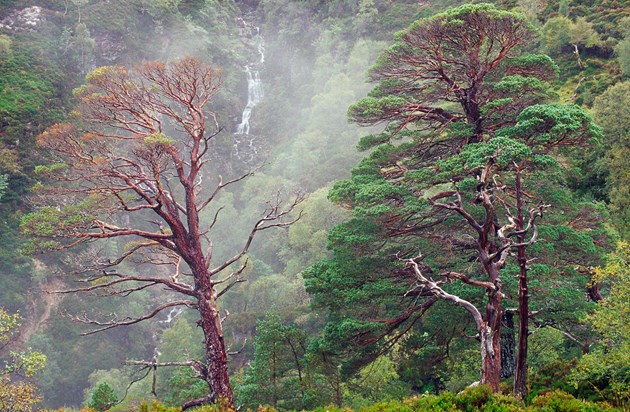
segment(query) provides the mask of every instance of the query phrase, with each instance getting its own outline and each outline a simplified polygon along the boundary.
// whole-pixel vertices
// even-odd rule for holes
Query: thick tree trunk
[[[232,389],[230,383],[228,371],[227,353],[223,336],[220,316],[215,297],[213,288],[211,286],[201,292],[198,303],[199,307],[200,319],[197,324],[202,328],[204,336],[204,345],[206,356],[206,365],[201,365],[196,369],[209,386],[209,394],[205,397],[187,402],[182,405],[182,410],[186,410],[190,408],[218,402],[223,406],[234,409],[234,402]]]
[[[504,310],[502,314],[501,350],[501,378],[508,378],[514,376],[515,360],[515,342],[514,317],[514,312]]]
[[[529,312],[528,299],[529,299],[527,282],[525,248],[521,246],[518,251],[518,258],[521,268],[519,276],[519,317],[518,340],[518,347],[515,368],[515,375],[513,391],[515,396],[522,399],[527,393],[526,384],[527,386],[527,362],[528,340],[529,330],[528,326],[529,318]]]
[[[482,122],[482,118],[477,95],[478,91],[477,87],[471,87],[460,94],[459,98],[470,126],[473,126],[473,135],[467,143],[477,143],[482,141],[484,128]]]
[[[517,214],[516,224],[517,236],[517,241],[520,246],[517,247],[517,260],[519,267],[519,283],[518,288],[519,306],[518,313],[519,317],[518,344],[513,391],[514,395],[519,398],[523,398],[526,394],[527,374],[527,361],[528,341],[529,331],[528,327],[529,317],[529,299],[527,279],[527,261],[525,241],[523,209],[523,195],[521,187],[521,169],[519,168],[516,174],[516,186]]]
[[[485,324],[479,331],[481,343],[482,369],[481,383],[486,384],[491,386],[493,392],[498,392],[499,388],[501,368],[501,351],[500,344],[501,322],[501,297],[500,293],[492,293],[488,298],[488,302],[486,308],[486,319]]]
[[[199,302],[199,310],[201,317],[199,322],[204,334],[204,344],[207,362],[207,375],[204,377],[210,388],[212,399],[215,401],[220,399],[229,406],[233,407],[234,403],[232,390],[229,379],[227,354],[222,329],[219,311],[211,289],[203,294],[203,298]]]

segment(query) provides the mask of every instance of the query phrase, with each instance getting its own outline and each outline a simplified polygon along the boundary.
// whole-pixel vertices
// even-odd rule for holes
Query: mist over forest
[[[630,6],[626,0],[501,0],[471,3],[455,0],[40,0],[0,1],[0,359],[0,411],[263,410],[571,410],[626,410],[630,407],[629,170],[626,159],[630,151]]]

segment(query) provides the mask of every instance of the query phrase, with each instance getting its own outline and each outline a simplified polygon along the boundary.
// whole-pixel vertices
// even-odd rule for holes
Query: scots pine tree
[[[376,85],[368,97],[349,107],[349,118],[362,125],[384,124],[384,132],[363,137],[358,148],[372,151],[353,171],[350,179],[335,183],[329,198],[352,210],[353,218],[330,231],[329,244],[335,256],[310,268],[305,275],[308,291],[315,295],[315,303],[331,309],[325,338],[338,350],[363,346],[362,359],[351,359],[350,366],[358,366],[420,331],[424,315],[445,316],[430,333],[453,329],[444,343],[446,358],[453,340],[469,334],[477,339],[481,360],[481,382],[498,391],[501,366],[500,333],[505,299],[521,314],[521,355],[525,356],[530,294],[544,294],[550,310],[559,310],[555,300],[569,298],[574,288],[555,281],[579,274],[573,269],[601,252],[593,237],[600,236],[597,205],[577,205],[563,186],[562,157],[594,140],[601,134],[581,108],[547,103],[554,98],[547,83],[555,78],[557,69],[548,56],[523,54],[523,48],[535,38],[531,27],[521,15],[498,10],[490,4],[466,5],[416,22],[396,36],[395,43],[383,53],[369,74]],[[470,320],[453,319],[443,302],[463,308]],[[524,391],[524,357],[515,389],[519,395]],[[527,275],[537,273],[536,283],[528,290]],[[552,224],[544,230],[541,223],[543,217]]]
[[[146,370],[160,366],[190,366],[207,385],[207,395],[183,404],[184,409],[223,399],[227,405],[234,405],[229,377],[227,352],[218,300],[233,287],[242,282],[247,262],[246,255],[256,235],[270,228],[286,227],[295,221],[287,218],[290,212],[301,200],[300,195],[285,208],[279,196],[270,201],[232,257],[220,259],[213,255],[214,245],[223,240],[212,231],[223,207],[215,207],[218,194],[253,173],[225,180],[219,175],[210,178],[213,147],[216,138],[221,132],[218,115],[210,107],[221,83],[219,71],[197,59],[189,57],[168,63],[145,62],[134,68],[116,66],[98,68],[86,76],[87,84],[77,89],[76,95],[80,102],[70,123],[56,124],[37,137],[38,146],[49,152],[55,163],[35,169],[46,183],[37,186],[36,210],[23,218],[21,229],[31,239],[30,252],[51,252],[114,240],[126,245],[119,250],[92,253],[88,259],[78,259],[73,274],[81,286],[63,292],[76,292],[127,296],[144,290],[169,289],[179,298],[166,297],[144,314],[119,318],[115,314],[105,320],[79,316],[75,319],[94,326],[88,334],[145,321],[177,306],[192,309],[199,314],[197,324],[203,332],[204,359],[161,363],[150,360],[132,362]],[[127,261],[144,268],[142,275],[128,269]]]

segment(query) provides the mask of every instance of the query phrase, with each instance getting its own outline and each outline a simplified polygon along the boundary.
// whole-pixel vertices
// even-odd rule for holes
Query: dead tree
[[[214,262],[211,231],[220,215],[220,208],[204,220],[199,217],[215,201],[222,190],[248,177],[252,172],[227,181],[218,175],[214,183],[201,184],[203,171],[208,166],[211,142],[221,131],[216,114],[207,107],[221,85],[218,71],[196,59],[186,58],[172,63],[147,62],[133,69],[122,67],[100,67],[87,76],[87,84],[76,92],[80,101],[73,123],[55,125],[38,137],[38,144],[57,158],[58,163],[40,169],[54,184],[39,191],[50,203],[24,219],[23,231],[33,237],[33,251],[65,250],[84,243],[110,239],[125,239],[129,242],[125,251],[115,257],[88,262],[88,276],[81,279],[86,285],[63,292],[103,292],[125,296],[152,287],[167,288],[182,297],[158,305],[142,316],[98,321],[84,317],[79,319],[94,326],[88,334],[137,323],[154,317],[166,309],[180,306],[197,310],[204,337],[205,359],[187,362],[208,385],[209,395],[184,405],[190,407],[222,399],[232,407],[233,397],[229,381],[226,348],[217,300],[240,281],[247,262],[245,258],[255,236],[263,230],[290,225],[300,214],[289,216],[301,200],[300,195],[284,204],[278,195],[268,203],[266,211],[254,224],[240,249],[226,261]],[[149,274],[124,273],[119,266],[133,258],[154,268]]]

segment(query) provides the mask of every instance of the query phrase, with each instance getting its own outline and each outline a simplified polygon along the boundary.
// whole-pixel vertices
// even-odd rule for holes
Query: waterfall
[[[244,66],[247,82],[247,103],[242,112],[241,121],[236,127],[233,149],[233,156],[245,162],[252,162],[257,158],[258,152],[255,135],[250,135],[250,120],[253,108],[261,102],[263,98],[263,86],[259,70],[263,65],[265,61],[265,53],[264,42],[259,27],[253,27],[249,25],[242,19],[239,19],[241,25],[245,27],[242,31],[242,35],[250,38],[252,32],[256,32],[253,37],[255,48],[257,55],[256,62],[250,62]]]
[[[174,307],[172,307],[170,311],[167,314],[167,318],[164,320],[159,322],[168,325],[165,327],[170,327],[173,320],[181,314],[184,310],[184,309],[178,306]]]
[[[250,127],[249,121],[252,110],[262,99],[263,95],[262,84],[259,73],[258,71],[252,71],[249,66],[245,66],[245,70],[247,74],[248,94],[248,101],[242,113],[242,121],[237,127],[236,134],[242,135],[243,134],[249,135]],[[262,59],[264,61],[264,53]]]
[[[184,309],[178,306],[174,306],[168,311],[166,319],[156,322],[162,327],[152,333],[153,340],[156,344],[153,355],[155,360],[157,360],[161,354],[158,348],[162,343],[162,339],[161,335],[166,329],[170,328],[172,323],[177,317],[183,313]]]
[[[252,109],[262,100],[263,92],[262,82],[258,70],[252,70],[249,64],[245,66],[245,73],[247,74],[248,96],[247,104],[242,113],[241,123],[237,126],[237,130],[235,134],[243,135],[244,134],[248,135],[250,130],[249,120],[251,115]],[[256,49],[260,57],[259,56],[258,66],[263,66],[265,58],[264,49],[264,44],[259,27],[255,27],[256,33],[254,38],[256,42]]]

